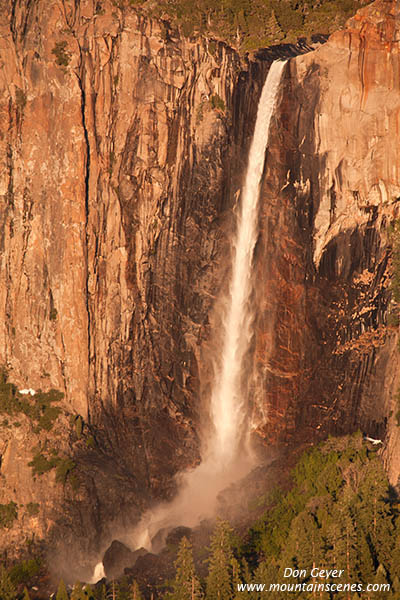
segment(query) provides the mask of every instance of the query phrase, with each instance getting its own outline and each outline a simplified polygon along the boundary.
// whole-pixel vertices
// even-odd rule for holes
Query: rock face
[[[114,540],[104,555],[103,559],[103,563],[106,576],[109,579],[114,579],[121,575],[126,567],[132,567],[139,556],[148,553],[143,549],[139,550],[135,553],[131,551],[124,544]]]
[[[0,268],[3,284],[0,291],[0,361],[19,388],[58,389],[64,393],[63,410],[85,419],[86,438],[73,441],[67,426],[63,444],[79,465],[79,493],[66,487],[48,495],[47,502],[55,511],[44,520],[54,532],[54,545],[61,541],[69,557],[74,539],[79,539],[76,563],[94,562],[93,549],[100,554],[115,536],[116,527],[133,521],[150,501],[160,495],[167,497],[174,489],[173,474],[199,460],[199,348],[209,329],[208,318],[219,284],[219,257],[226,243],[229,214],[247,152],[255,110],[269,62],[242,63],[236,53],[221,44],[180,39],[167,23],[142,18],[131,8],[111,2],[48,2],[1,2],[0,194],[1,245]],[[1,474],[6,484],[0,502],[25,501],[24,487],[32,489],[28,498],[41,506],[45,493],[29,476],[31,470],[24,464],[33,456],[27,423],[20,441],[19,462],[23,461],[27,480],[12,488],[16,466],[5,458],[11,451],[12,423],[1,430]],[[57,444],[57,436],[50,431],[48,444]],[[9,532],[0,530],[4,546]]]
[[[123,3],[63,0],[30,2],[2,0],[0,15],[0,197],[0,361],[20,388],[61,389],[63,416],[46,436],[46,452],[61,439],[64,455],[73,457],[78,488],[68,478],[61,488],[53,471],[34,478],[26,464],[35,454],[32,424],[25,419],[17,436],[16,418],[0,421],[0,503],[39,504],[36,533],[57,549],[60,563],[53,567],[67,579],[87,576],[85,561],[93,566],[108,546],[155,498],[173,495],[175,472],[199,461],[199,428],[210,376],[207,360],[215,300],[226,279],[233,209],[241,184],[258,100],[271,55],[248,62],[222,44],[183,39],[164,22],[145,19]],[[268,443],[289,444],[357,429],[385,440],[385,455],[393,483],[398,480],[400,434],[395,420],[398,379],[397,329],[387,325],[390,248],[387,226],[396,216],[400,186],[398,157],[400,17],[396,2],[379,0],[361,12],[317,51],[288,62],[279,108],[274,120],[260,207],[261,236],[256,249],[255,336],[249,363],[254,426]],[[14,546],[24,543],[24,528],[21,521],[11,527]],[[63,572],[64,558],[72,554],[82,570]],[[0,546],[11,540],[9,529],[0,529]]]
[[[358,12],[344,30],[332,35],[326,44],[314,52],[291,60],[287,68],[279,118],[269,152],[263,191],[261,236],[257,258],[257,280],[264,283],[257,287],[258,316],[256,326],[254,385],[256,392],[256,422],[264,422],[263,434],[273,441],[285,442],[353,431],[358,428],[378,439],[385,437],[385,454],[392,482],[396,484],[400,471],[399,429],[396,423],[399,355],[397,348],[398,328],[388,325],[391,264],[389,225],[399,216],[400,176],[398,126],[400,115],[400,14],[397,2],[379,0]]]

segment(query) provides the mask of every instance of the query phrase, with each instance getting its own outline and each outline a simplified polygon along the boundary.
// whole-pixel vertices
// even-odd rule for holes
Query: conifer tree
[[[364,531],[360,529],[357,533],[357,567],[356,572],[361,582],[369,583],[373,579],[375,572],[374,562],[371,553],[371,549]]]
[[[233,530],[227,522],[223,521],[219,521],[214,532],[211,542],[211,555],[209,561],[209,571],[206,584],[206,596],[207,600],[231,600],[233,591],[232,586],[233,581],[232,566],[232,559],[234,558],[233,549]]]
[[[393,593],[399,597],[400,597],[400,579],[398,575],[395,575],[392,579],[392,589]]]
[[[30,596],[27,588],[25,587],[24,586],[24,591],[23,600],[30,600]]]
[[[56,596],[56,600],[69,600],[68,592],[67,591],[64,581],[61,579],[59,583]]]
[[[379,459],[374,458],[369,463],[364,470],[364,478],[360,486],[359,501],[357,508],[357,522],[362,530],[368,542],[369,547],[373,549],[374,557],[374,561],[382,563],[387,571],[392,563],[395,548],[394,540],[395,536],[393,523],[390,517],[390,506],[387,500],[389,487],[387,478]]]
[[[100,590],[100,594],[98,596],[98,600],[107,600],[107,589],[105,584],[103,583]]]
[[[171,585],[173,591],[166,596],[171,600],[199,600],[203,598],[203,594],[201,588],[200,583],[196,575],[193,558],[191,545],[187,538],[183,537],[180,544],[177,558],[175,562],[176,575]]]
[[[358,549],[357,544],[357,533],[353,514],[356,497],[348,485],[343,491],[340,500],[335,508],[334,517],[330,530],[330,535],[332,542],[332,551],[328,555],[328,562],[338,569],[344,569],[347,582],[351,583],[357,580],[357,562],[358,558],[357,553]],[[350,593],[345,597],[350,600]]]
[[[119,592],[119,588],[117,583],[116,583],[114,579],[113,579],[111,583],[110,587],[107,592],[107,600],[118,600]]]
[[[130,594],[129,599],[132,600],[143,600],[138,583],[134,579],[130,586],[130,590],[129,588]]]
[[[266,31],[269,39],[273,42],[277,42],[281,40],[285,37],[283,32],[279,24],[274,10],[272,9],[271,15],[267,23]]]
[[[378,567],[376,574],[374,583],[383,584],[388,584],[389,580],[388,574],[385,568],[381,563]],[[390,591],[384,591],[383,589],[379,591],[379,596],[380,600],[385,600],[391,596],[391,595]]]
[[[333,511],[334,501],[331,496],[327,495],[320,497],[317,505],[314,512],[314,515],[321,531],[321,537],[329,536],[328,529],[332,525],[333,517]]]
[[[291,528],[286,549],[283,553],[284,560],[282,561],[289,567],[291,563],[296,568],[303,568],[309,570],[321,563],[323,553],[322,546],[323,544],[318,526],[315,517],[309,512],[305,510],[298,515],[292,522]]]
[[[243,600],[243,593],[239,592],[238,586],[242,583],[241,576],[241,570],[239,562],[234,556],[231,561],[232,577],[232,586],[233,594],[232,596],[233,600]]]
[[[269,559],[271,560],[261,562],[255,571],[252,583],[259,584],[265,583],[266,589],[268,589],[269,585],[276,582],[280,581],[279,566],[274,559]],[[252,600],[265,600],[265,592],[255,591],[248,594],[248,598]]]
[[[85,593],[81,583],[77,582],[74,586],[72,591],[71,594],[70,600],[87,600],[87,596]]]
[[[16,590],[6,569],[2,566],[0,566],[0,596],[1,600],[15,600],[16,596]]]

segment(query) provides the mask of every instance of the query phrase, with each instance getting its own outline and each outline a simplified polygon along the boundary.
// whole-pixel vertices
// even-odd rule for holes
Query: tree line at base
[[[239,534],[225,521],[218,521],[210,542],[206,564],[195,564],[190,540],[185,537],[181,540],[175,562],[175,577],[156,590],[140,589],[138,583],[127,578],[95,586],[87,586],[77,583],[70,592],[61,581],[56,596],[56,600],[142,600],[153,597],[168,600],[237,600],[244,597],[256,600],[266,597],[264,592],[238,592],[238,583],[264,583],[267,590],[270,584],[289,582],[283,577],[284,569],[306,570],[307,577],[290,579],[291,583],[313,582],[338,583],[338,578],[316,580],[310,576],[313,568],[343,570],[340,582],[364,584],[388,583],[391,590],[379,592],[379,600],[400,597],[400,515],[398,499],[388,481],[379,455],[359,434],[330,439],[304,453],[291,473],[293,485],[289,491],[277,489],[258,500],[264,513],[247,532]],[[2,600],[29,599],[29,587],[16,586],[11,571],[0,567],[0,596]],[[320,600],[354,600],[368,595],[355,592],[324,592],[317,593]],[[312,592],[289,592],[279,591],[279,600],[300,598],[304,600],[316,597]]]

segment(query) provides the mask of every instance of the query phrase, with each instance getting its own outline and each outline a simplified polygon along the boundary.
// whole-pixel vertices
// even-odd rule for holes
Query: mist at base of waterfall
[[[164,546],[167,534],[173,529],[180,527],[196,528],[204,521],[214,518],[218,512],[218,505],[221,494],[227,493],[231,485],[245,477],[256,465],[255,457],[251,452],[243,451],[242,455],[237,457],[229,464],[224,464],[216,460],[211,456],[194,469],[180,473],[177,477],[178,492],[175,498],[171,501],[162,502],[145,512],[138,524],[130,531],[123,532],[119,531],[118,540],[133,551],[143,548],[149,552],[157,554]],[[95,567],[89,582],[94,584],[106,576],[102,560]]]
[[[203,520],[213,517],[216,511],[218,495],[234,482],[248,474],[255,465],[254,457],[244,452],[243,456],[239,456],[229,464],[222,464],[211,457],[192,470],[180,474],[178,480],[178,494],[172,502],[165,502],[146,512],[140,522],[134,530],[125,540],[121,540],[129,546],[137,548],[143,547],[149,551],[153,551],[152,540],[159,530],[173,528],[178,526],[195,527]]]

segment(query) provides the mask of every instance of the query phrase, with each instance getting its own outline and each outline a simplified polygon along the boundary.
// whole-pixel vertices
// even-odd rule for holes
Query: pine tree
[[[201,588],[200,583],[196,575],[193,558],[191,545],[187,538],[183,537],[180,543],[177,559],[174,564],[175,565],[176,573],[175,578],[171,584],[172,592],[166,596],[171,600],[199,600],[203,598],[203,594]]]
[[[270,18],[268,20],[266,30],[269,39],[273,42],[277,42],[281,40],[285,37],[283,32],[279,24],[274,10],[272,10]]]
[[[346,486],[343,491],[339,500],[335,508],[336,516],[332,524],[331,529],[332,550],[328,557],[328,564],[335,568],[344,570],[347,582],[350,583],[357,581],[357,575],[358,549],[357,544],[358,538],[355,524],[354,513],[354,505],[356,501],[356,496],[352,491],[350,487]],[[351,600],[350,592],[346,592],[345,600]]]
[[[207,600],[231,600],[233,591],[232,588],[233,579],[232,568],[232,559],[234,558],[233,549],[233,530],[227,522],[223,521],[219,521],[214,532],[211,542],[211,555],[209,561],[209,571],[206,584],[206,596]]]
[[[77,582],[74,586],[71,595],[71,600],[87,600],[87,596],[85,593],[81,583]]]
[[[283,553],[284,562],[288,566],[292,565],[296,568],[301,568],[309,570],[320,565],[323,557],[323,544],[317,522],[313,514],[305,510],[298,515],[292,522],[289,536],[287,542],[286,550]]]
[[[395,595],[397,594],[398,597],[400,597],[400,579],[398,575],[395,575],[392,579],[392,590]],[[393,573],[395,572],[394,570]]]
[[[113,579],[109,588],[107,591],[107,600],[118,600],[120,595],[120,591],[118,583],[116,583],[114,579]]]
[[[69,600],[69,598],[65,584],[63,580],[61,579],[59,583],[59,584],[56,596],[56,600]]]
[[[30,600],[30,596],[27,588],[25,587],[24,586],[24,591],[23,600]]]
[[[389,578],[388,579],[388,574],[385,568],[381,563],[378,567],[376,574],[374,583],[381,584],[388,584]],[[379,595],[380,600],[385,600],[391,596],[391,595],[390,591],[386,591],[380,590]]]
[[[138,583],[134,580],[130,586],[129,593],[130,591],[130,597],[129,595],[130,600],[143,600]]]
[[[16,590],[6,569],[2,566],[0,566],[0,596],[1,600],[15,600],[16,596]]]
[[[266,585],[266,589],[268,589],[270,584],[279,582],[281,580],[281,576],[279,572],[279,566],[274,559],[268,559],[270,560],[261,562],[255,571],[252,583],[257,584],[263,583]],[[258,592],[254,591],[247,595],[252,600],[265,600],[265,592]]]
[[[240,592],[238,586],[242,583],[241,576],[241,570],[239,562],[234,556],[231,561],[232,577],[232,586],[233,594],[232,596],[233,600],[243,600],[243,593]]]
[[[387,501],[389,486],[387,478],[379,459],[372,459],[366,467],[363,480],[360,486],[359,501],[357,508],[357,520],[364,533],[373,552],[375,561],[381,563],[388,570],[392,562],[395,549],[394,539],[395,539],[393,522],[390,516],[390,507]]]
[[[358,531],[357,540],[357,563],[358,563],[356,571],[360,581],[366,584],[372,580],[375,573],[374,563],[367,537],[365,535],[364,531],[360,530],[362,531]]]
[[[98,600],[107,600],[107,589],[105,584],[103,583],[100,590],[100,594],[96,597],[98,597]]]

